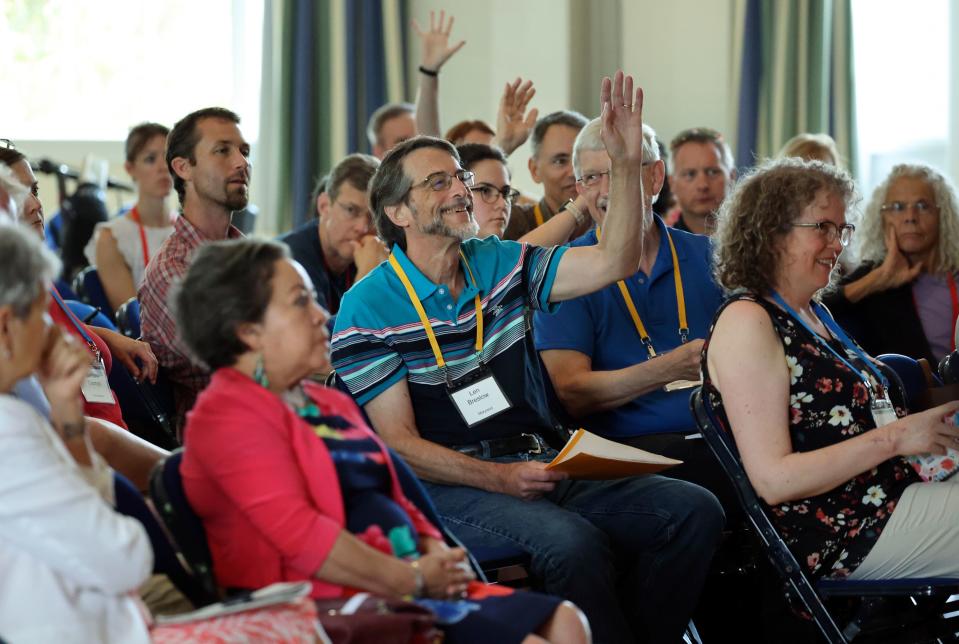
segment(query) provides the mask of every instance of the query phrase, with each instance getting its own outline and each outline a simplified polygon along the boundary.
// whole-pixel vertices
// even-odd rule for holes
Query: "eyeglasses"
[[[8,149],[17,150],[16,146],[10,139],[4,138],[0,138],[0,147]]]
[[[604,177],[610,177],[610,171],[608,170],[604,172],[593,172],[585,174],[577,180],[581,184],[586,187],[593,187],[599,184]]]
[[[792,223],[791,227],[814,228],[825,238],[828,243],[831,243],[838,238],[842,247],[847,247],[855,230],[855,226],[849,223],[840,226],[831,221],[821,221],[812,223]]]
[[[931,213],[937,210],[937,206],[929,203],[924,200],[920,200],[910,204],[906,202],[896,201],[881,205],[880,212],[887,212],[898,215],[907,211],[913,209],[917,215]]]
[[[369,218],[371,213],[368,209],[352,204],[339,201],[333,203],[346,213],[349,219],[356,219],[362,216]]]
[[[498,197],[502,197],[507,204],[511,204],[520,196],[520,192],[508,185],[501,188],[497,188],[489,183],[480,183],[472,187],[472,191],[479,194],[483,201],[490,204],[496,203]]]
[[[423,187],[428,187],[435,192],[440,192],[449,189],[454,178],[458,179],[468,188],[472,188],[474,184],[474,172],[460,169],[453,174],[442,171],[432,173],[423,180],[413,184],[407,192],[407,194],[415,189]]]

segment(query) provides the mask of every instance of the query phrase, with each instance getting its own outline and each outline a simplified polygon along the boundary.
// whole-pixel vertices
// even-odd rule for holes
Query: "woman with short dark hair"
[[[818,300],[855,228],[846,222],[846,212],[857,196],[851,179],[844,171],[820,162],[789,158],[766,162],[738,183],[720,210],[715,259],[717,279],[733,295],[718,313],[703,352],[704,393],[716,410],[723,429],[731,430],[750,481],[790,548],[814,578],[829,576],[861,578],[952,577],[959,575],[959,479],[924,485],[913,457],[959,448],[959,430],[949,416],[959,410],[959,401],[907,416],[892,403],[889,375],[838,326]]]
[[[315,303],[309,278],[283,246],[273,242],[239,240],[207,244],[198,251],[175,298],[178,327],[187,346],[215,373],[187,418],[182,476],[189,501],[204,523],[218,581],[222,586],[253,589],[277,581],[310,580],[314,598],[336,598],[357,589],[392,597],[410,596],[446,600],[470,596],[458,609],[466,608],[464,619],[444,626],[450,642],[467,634],[485,641],[534,641],[532,633],[556,642],[581,642],[589,640],[581,615],[572,605],[535,593],[507,593],[474,583],[463,550],[447,548],[438,530],[405,495],[398,476],[406,468],[368,428],[359,409],[347,395],[304,380],[311,374],[329,369],[329,337],[325,324],[328,314]]]

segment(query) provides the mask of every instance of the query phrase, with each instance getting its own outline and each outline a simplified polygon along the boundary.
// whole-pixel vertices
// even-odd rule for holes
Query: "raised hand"
[[[497,115],[496,140],[507,156],[524,143],[528,138],[535,124],[538,114],[538,109],[534,108],[527,114],[526,109],[535,92],[532,81],[528,80],[524,82],[518,77],[515,81],[506,84],[500,103]]]
[[[622,71],[617,71],[613,79],[603,78],[601,91],[602,119],[601,137],[612,162],[617,163],[641,164],[643,159],[642,152],[642,126],[643,90],[637,86],[634,93],[632,76],[624,75]]]
[[[461,49],[465,44],[465,39],[450,47],[449,43],[450,35],[454,22],[454,17],[450,16],[447,22],[445,11],[440,12],[438,22],[434,11],[430,11],[430,26],[429,31],[423,31],[415,19],[411,21],[412,28],[421,41],[421,66],[429,71],[438,72],[448,59]]]

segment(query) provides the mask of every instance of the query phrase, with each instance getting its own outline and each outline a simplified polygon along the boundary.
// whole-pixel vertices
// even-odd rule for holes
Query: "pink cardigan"
[[[314,598],[344,595],[344,587],[318,580],[314,576],[327,557],[345,522],[344,506],[335,466],[324,444],[307,424],[280,398],[230,367],[216,371],[208,387],[202,392],[187,418],[181,476],[190,505],[203,521],[218,583],[224,587],[257,588],[279,581],[311,580]],[[385,446],[367,427],[354,401],[343,393],[314,384],[306,384],[306,391],[325,415],[339,415],[370,434],[385,454]],[[387,458],[393,482],[393,498],[408,514],[420,535],[443,539],[438,530],[403,496],[392,462]]]

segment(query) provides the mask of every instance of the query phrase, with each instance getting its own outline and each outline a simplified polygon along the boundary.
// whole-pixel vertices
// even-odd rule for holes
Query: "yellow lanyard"
[[[672,258],[674,282],[676,292],[679,323],[679,333],[682,343],[686,343],[688,336],[688,327],[683,286],[677,253],[669,232],[666,229],[665,233],[669,244]],[[656,357],[656,353],[646,329],[641,320],[624,280],[619,280],[617,283],[630,315],[642,342],[646,347],[649,357]],[[601,231],[598,225],[596,231],[597,241],[600,241]]]
[[[538,202],[534,207],[533,213],[537,226],[543,225],[544,219],[541,208]]]
[[[436,359],[437,366],[444,369],[446,365],[443,355],[428,317],[407,275],[395,256],[391,254],[388,260],[404,286],[411,302],[419,316]],[[477,354],[481,354],[483,347],[483,316],[480,296],[478,291],[474,299],[477,326],[475,347]],[[460,252],[461,257],[472,282],[475,286],[476,282],[465,256]]]

